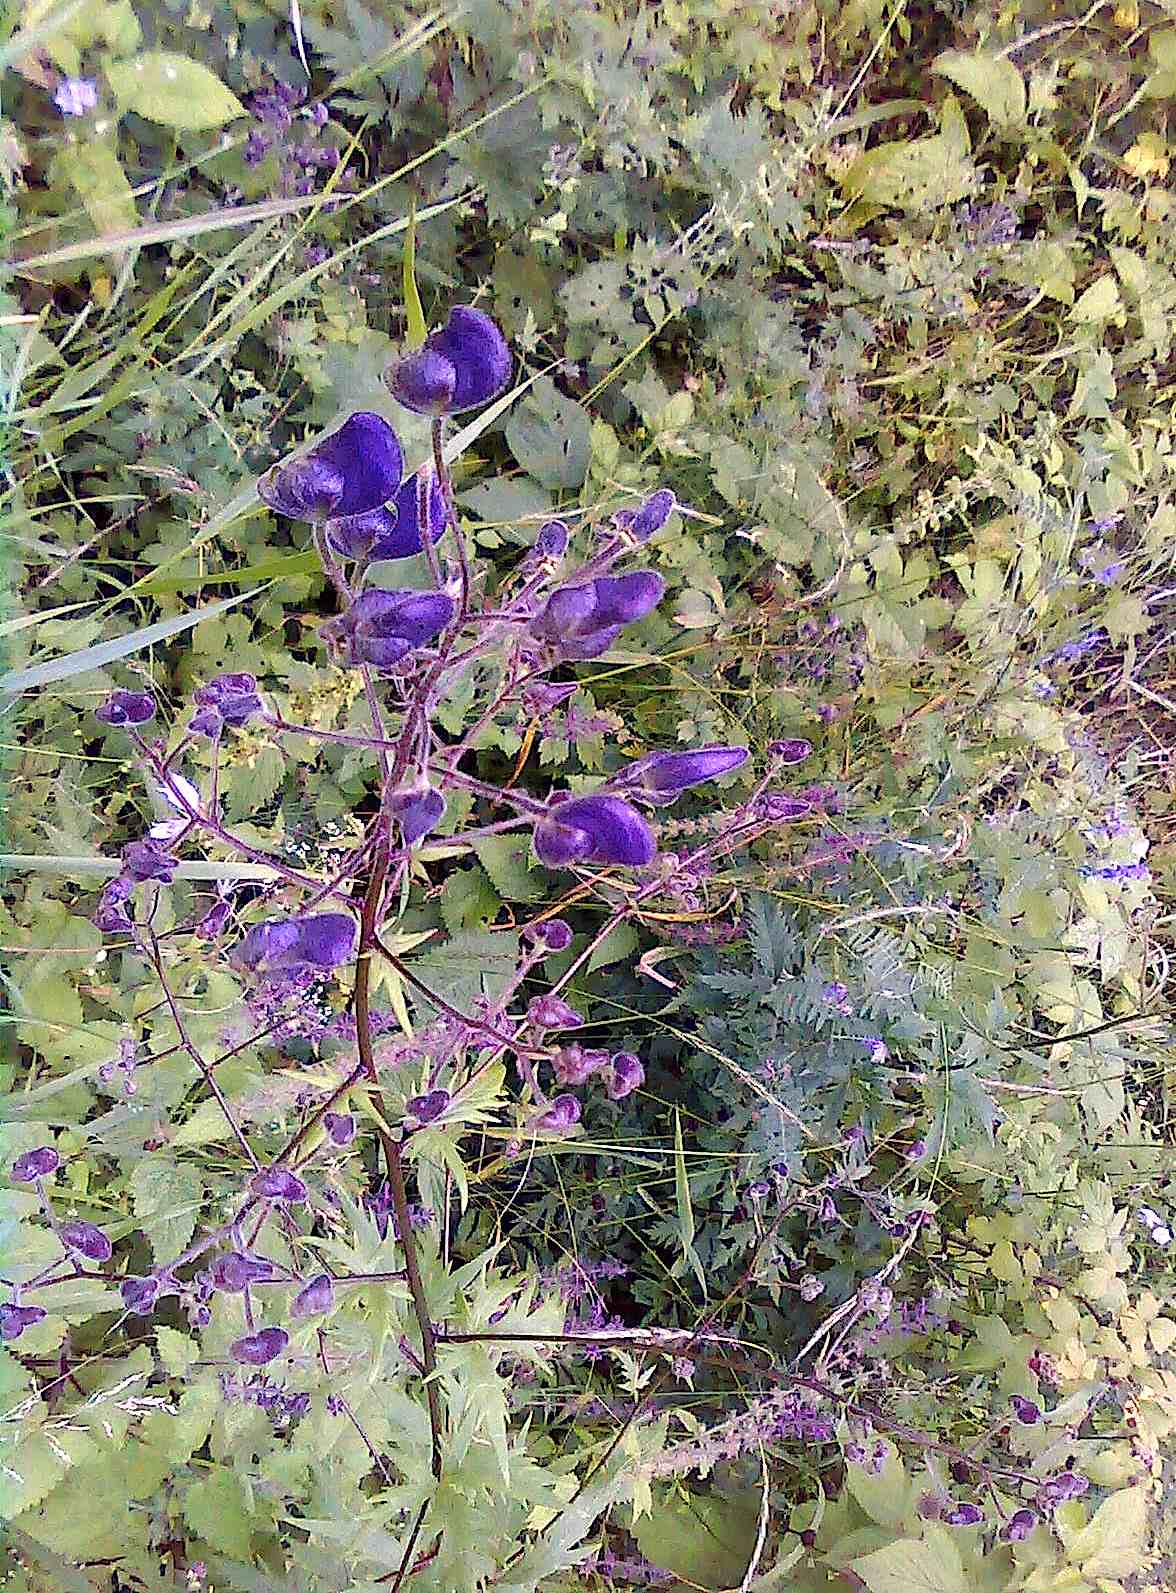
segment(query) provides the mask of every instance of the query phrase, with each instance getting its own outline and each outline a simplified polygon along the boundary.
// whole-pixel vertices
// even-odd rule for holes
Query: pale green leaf
[[[901,1539],[853,1561],[852,1569],[861,1579],[870,1593],[971,1593],[959,1551],[943,1529],[928,1522],[925,1540]]]
[[[931,70],[946,76],[974,99],[995,124],[1023,123],[1026,110],[1026,90],[1021,74],[1010,59],[993,54],[951,51],[937,57]]]
[[[112,61],[107,64],[107,76],[121,106],[147,119],[176,129],[189,131],[215,128],[247,113],[240,101],[207,67],[183,55],[166,51],[151,51],[127,61]]]
[[[168,1159],[164,1153],[157,1152],[138,1163],[129,1181],[135,1214],[148,1238],[157,1264],[172,1257],[188,1243],[193,1233],[204,1196],[203,1181],[194,1169]]]
[[[183,1513],[188,1526],[204,1543],[220,1551],[249,1558],[251,1551],[251,1533],[246,1499],[240,1483],[227,1467],[218,1467],[187,1489],[183,1501]]]

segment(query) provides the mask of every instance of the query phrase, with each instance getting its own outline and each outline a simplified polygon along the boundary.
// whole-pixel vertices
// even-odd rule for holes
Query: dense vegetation
[[[1170,1432],[1176,1428],[1170,1005],[1176,734],[1176,202],[1169,184],[1176,27],[1163,4],[975,6],[850,0],[480,0],[435,10],[391,0],[22,3],[5,21],[0,223],[11,265],[0,298],[5,814],[3,924],[8,1022],[0,1105],[0,1560],[13,1593],[557,1590],[627,1587],[943,1593],[1163,1590],[1176,1580]],[[376,955],[274,987],[250,931],[305,906],[291,879],[331,882],[354,851],[354,908],[371,899],[386,805],[366,671],[320,636],[345,600],[307,523],[272,509],[290,455],[369,411],[395,426],[409,471],[432,459],[430,419],[391,396],[385,371],[421,341],[413,283],[430,333],[473,304],[506,333],[513,385],[444,433],[479,603],[505,613],[535,569],[567,585],[612,537],[666,592],[603,651],[563,646],[549,681],[496,705],[497,677],[473,667],[431,708],[438,746],[463,748],[437,827],[403,855]],[[749,748],[747,761],[651,812],[658,861],[543,862],[493,804],[595,793],[637,757],[714,745]],[[611,1072],[564,1043],[554,1065],[577,1108],[537,1114],[529,1061],[479,1065],[478,1028],[517,1020],[554,986]],[[303,1307],[230,1266],[253,1247],[285,1277],[336,1279]],[[379,585],[426,592],[439,554],[376,564]],[[190,827],[161,761],[183,745],[182,774],[220,826]],[[151,826],[128,931],[109,888]],[[148,691],[157,705],[140,750],[108,703]],[[247,1194],[289,1152],[301,1196]],[[630,517],[668,488],[674,512],[642,543]],[[226,706],[225,675],[254,676],[265,711]],[[524,927],[556,919],[573,935],[539,961]],[[534,547],[555,516],[571,530],[568,552]],[[215,736],[188,733],[194,708],[220,715]],[[177,1289],[138,1289],[175,1265]]]

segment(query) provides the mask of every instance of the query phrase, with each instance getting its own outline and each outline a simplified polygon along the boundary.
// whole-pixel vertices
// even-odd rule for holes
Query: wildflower
[[[646,542],[662,527],[677,507],[677,502],[674,492],[666,487],[657,490],[635,510],[622,510],[613,516],[613,522],[618,528],[627,532],[637,542]]]
[[[580,1121],[581,1107],[577,1098],[569,1094],[561,1094],[555,1098],[550,1107],[532,1120],[531,1127],[561,1133],[566,1132]]]
[[[574,1042],[557,1048],[552,1057],[553,1074],[560,1085],[580,1085],[608,1063],[608,1051],[585,1048]]]
[[[648,824],[636,810],[618,797],[598,794],[551,801],[547,813],[535,824],[534,841],[537,856],[547,867],[565,867],[582,862],[643,866],[652,861],[656,851],[656,842]]]
[[[1018,1394],[1012,1394],[1009,1399],[1017,1420],[1024,1425],[1034,1425],[1041,1420],[1042,1414],[1038,1404]]]
[[[17,1182],[32,1182],[52,1175],[61,1165],[60,1156],[53,1147],[46,1145],[25,1153],[17,1157],[11,1167],[9,1174],[11,1180]]]
[[[406,1113],[422,1124],[433,1122],[447,1110],[451,1102],[450,1092],[445,1089],[437,1089],[409,1099],[406,1105]]]
[[[610,1099],[616,1101],[627,1097],[642,1085],[645,1077],[643,1065],[635,1054],[622,1051],[613,1055],[606,1077],[606,1093]]]
[[[952,1526],[976,1526],[984,1520],[984,1513],[980,1507],[972,1503],[962,1503],[944,1514],[942,1518],[945,1524]]]
[[[457,306],[451,309],[444,328],[427,339],[424,346],[392,364],[384,376],[390,391],[400,404],[415,412],[433,416],[453,414],[486,404],[504,389],[510,378],[512,362],[505,338],[493,320],[483,312],[471,307]]]
[[[275,1164],[263,1169],[253,1176],[250,1186],[254,1193],[266,1199],[284,1203],[302,1203],[308,1199],[308,1190],[305,1182],[287,1169]]]
[[[323,1117],[323,1125],[332,1143],[337,1146],[345,1146],[354,1139],[356,1132],[356,1123],[353,1115],[328,1112]]]
[[[87,78],[76,78],[67,76],[60,81],[53,95],[53,101],[58,110],[65,116],[81,116],[94,109],[97,104],[97,85],[95,80]]]
[[[392,561],[420,553],[424,544],[422,524],[427,523],[433,544],[440,539],[451,520],[446,497],[432,468],[416,472],[405,481],[387,506],[381,506],[360,514],[331,518],[326,523],[325,530],[329,546],[342,557]]]
[[[1056,1505],[1085,1495],[1089,1490],[1090,1484],[1086,1477],[1072,1471],[1066,1470],[1047,1480],[1039,1491],[1038,1502],[1043,1509],[1049,1509]]]
[[[802,738],[789,738],[771,742],[767,748],[768,756],[775,762],[787,765],[795,764],[805,760],[812,752],[812,743]]]
[[[801,1279],[799,1285],[799,1292],[802,1300],[808,1303],[814,1302],[824,1291],[825,1286],[821,1279],[812,1274],[805,1274]]]
[[[813,812],[813,802],[804,797],[781,792],[764,792],[753,805],[752,811],[757,818],[771,822],[788,822],[808,816]]]
[[[647,801],[658,806],[670,804],[685,790],[694,785],[718,778],[738,768],[748,759],[748,748],[709,745],[690,752],[667,752],[651,754],[637,761],[622,772],[620,782],[626,787],[639,787],[641,796]]]
[[[164,1291],[163,1283],[155,1277],[128,1277],[120,1284],[119,1289],[124,1304],[128,1310],[137,1315],[150,1315],[158,1299]]]
[[[348,960],[353,953],[356,933],[353,919],[341,912],[298,918],[270,920],[254,926],[229,955],[229,961],[239,969],[262,975],[308,970],[328,971]]]
[[[1033,1510],[1026,1508],[1016,1510],[1002,1530],[1001,1535],[1006,1541],[1017,1542],[1024,1541],[1038,1525],[1039,1518]]]
[[[396,433],[381,416],[372,412],[357,412],[337,430],[299,458],[270,470],[257,481],[258,495],[270,508],[291,518],[318,522],[332,518],[356,516],[380,508],[396,495],[403,477],[403,454]]]
[[[120,691],[112,693],[95,711],[95,716],[99,721],[112,727],[135,726],[146,723],[154,718],[157,710],[155,699],[149,692]]]
[[[565,1029],[579,1027],[584,1021],[582,1015],[557,996],[549,994],[533,998],[528,1006],[527,1015],[528,1021],[540,1028]]]
[[[867,1036],[860,1041],[867,1049],[870,1061],[876,1065],[880,1065],[886,1061],[888,1056],[888,1050],[881,1037]]]
[[[556,647],[568,659],[593,659],[607,652],[624,627],[644,617],[656,607],[665,592],[665,581],[652,570],[641,570],[619,577],[601,577],[582,585],[561,587],[552,592],[543,610],[532,624],[536,636]]]
[[[531,550],[534,559],[558,559],[563,557],[569,544],[570,534],[566,523],[558,519],[553,519],[546,522],[541,526]]]
[[[112,1254],[112,1243],[108,1236],[94,1224],[80,1220],[63,1225],[57,1232],[65,1248],[82,1259],[98,1262],[109,1260]]]
[[[927,1153],[928,1146],[926,1139],[917,1139],[911,1144],[906,1153],[907,1159],[913,1161],[921,1160]]]
[[[342,615],[323,626],[321,633],[346,665],[356,666],[366,663],[381,669],[389,668],[444,629],[453,617],[454,601],[445,593],[371,588],[364,592]]]
[[[199,710],[188,725],[192,731],[212,738],[219,736],[225,725],[240,729],[252,717],[262,711],[263,706],[258,690],[256,677],[246,672],[233,672],[218,677],[197,689],[193,695]]]
[[[524,933],[526,937],[543,946],[547,952],[558,953],[570,948],[573,938],[573,930],[563,919],[553,919],[528,926]]]
[[[432,833],[440,823],[446,811],[447,803],[442,793],[427,786],[422,789],[398,794],[389,799],[388,807],[398,820],[404,844],[410,846]]]
[[[8,1342],[20,1337],[27,1327],[35,1326],[47,1316],[46,1310],[36,1306],[22,1306],[14,1304],[0,1305],[0,1340]]]
[[[295,1320],[300,1320],[310,1316],[326,1314],[333,1309],[335,1301],[333,1281],[329,1275],[324,1273],[315,1277],[296,1295],[291,1304],[291,1317]]]
[[[838,981],[825,984],[820,993],[821,1002],[832,1007],[844,1014],[848,1014],[850,1010],[848,999],[848,989],[846,985]]]
[[[168,883],[173,880],[177,861],[153,840],[129,843],[122,851],[123,877],[133,882],[145,882],[155,880]]]
[[[272,1327],[237,1339],[230,1347],[230,1353],[234,1360],[249,1365],[264,1365],[283,1353],[289,1342],[289,1336],[283,1329]]]

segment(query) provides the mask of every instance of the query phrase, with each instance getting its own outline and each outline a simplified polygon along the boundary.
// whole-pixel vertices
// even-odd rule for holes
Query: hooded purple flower
[[[291,518],[317,522],[332,518],[362,515],[382,506],[395,496],[403,478],[403,455],[399,441],[390,424],[374,412],[357,412],[302,457],[270,470],[257,481],[258,496],[272,509]]]
[[[639,1058],[634,1053],[618,1052],[611,1058],[611,1065],[606,1076],[606,1092],[610,1099],[616,1101],[624,1098],[640,1087],[644,1080],[644,1068]]]
[[[353,1115],[328,1112],[323,1116],[323,1125],[332,1143],[336,1146],[346,1146],[356,1137],[356,1123]]]
[[[606,1050],[586,1048],[573,1042],[554,1051],[552,1058],[552,1066],[555,1079],[561,1085],[580,1085],[608,1063],[608,1054]]]
[[[36,1325],[46,1317],[47,1313],[45,1309],[35,1306],[23,1306],[12,1304],[0,1305],[0,1340],[8,1342],[20,1337],[26,1328]]]
[[[311,1316],[326,1314],[333,1309],[335,1300],[333,1281],[329,1275],[324,1273],[315,1277],[295,1296],[291,1304],[291,1317],[295,1320],[301,1320]]]
[[[270,1327],[240,1338],[230,1346],[230,1353],[233,1359],[244,1364],[259,1366],[266,1364],[284,1352],[289,1342],[288,1334],[281,1328]]]
[[[607,652],[624,627],[646,616],[660,602],[665,590],[664,579],[654,571],[642,570],[618,577],[600,577],[584,585],[561,587],[552,592],[544,609],[534,622],[533,628],[536,635],[559,649],[569,659],[592,659]]]
[[[385,374],[388,387],[399,403],[414,412],[435,416],[455,413],[484,405],[504,389],[510,379],[512,363],[506,340],[494,321],[483,312],[471,307],[454,306],[443,329],[429,337],[422,347],[394,363]]]
[[[9,1174],[10,1180],[18,1182],[32,1182],[38,1179],[52,1175],[61,1165],[60,1156],[52,1146],[42,1146],[17,1157],[12,1164]]]
[[[254,1256],[244,1252],[233,1251],[217,1257],[210,1268],[208,1276],[213,1288],[222,1292],[235,1293],[242,1292],[253,1283],[272,1280],[278,1273],[273,1263],[264,1258]]]
[[[147,1316],[151,1314],[164,1289],[160,1279],[150,1277],[128,1277],[120,1284],[119,1288],[124,1304],[129,1311],[137,1315]]]
[[[552,919],[531,924],[525,931],[526,937],[543,946],[548,953],[559,953],[566,950],[571,946],[574,936],[570,925],[560,919]]]
[[[803,738],[790,738],[770,743],[767,750],[770,758],[779,763],[788,765],[802,762],[812,754],[812,743]]]
[[[156,702],[150,693],[119,690],[112,693],[95,711],[95,717],[103,723],[113,727],[144,724],[152,720],[156,713]]]
[[[545,994],[532,999],[527,1008],[527,1020],[538,1027],[557,1029],[577,1028],[585,1022],[583,1016],[559,997],[551,994]]]
[[[135,880],[125,875],[119,875],[108,882],[101,894],[98,907],[92,916],[92,922],[104,933],[127,933],[133,930],[134,925],[126,907],[134,892]]]
[[[263,1169],[253,1176],[250,1186],[253,1192],[269,1200],[286,1203],[303,1203],[308,1197],[307,1185],[301,1179],[287,1169],[277,1165],[272,1165]]]
[[[451,1101],[450,1091],[443,1089],[437,1089],[409,1099],[406,1104],[406,1112],[422,1124],[433,1122],[447,1110]]]
[[[58,1231],[62,1243],[71,1252],[80,1258],[98,1262],[110,1260],[113,1248],[110,1239],[99,1227],[86,1221],[78,1220],[63,1225]]]
[[[270,920],[254,926],[229,955],[229,961],[237,968],[262,975],[307,971],[329,971],[350,959],[354,950],[356,934],[355,921],[348,915],[337,912],[300,918]]]
[[[399,794],[391,798],[388,805],[400,824],[402,837],[405,845],[410,846],[432,833],[443,818],[447,805],[446,800],[442,793],[431,788]]]
[[[1016,1510],[1002,1530],[1001,1536],[1007,1541],[1015,1542],[1024,1541],[1038,1525],[1039,1518],[1035,1512],[1027,1508]]]
[[[555,1098],[550,1107],[532,1120],[531,1127],[556,1132],[565,1132],[579,1122],[581,1115],[581,1107],[577,1098],[569,1094],[561,1094]]]
[[[326,528],[328,542],[338,555],[351,558],[367,557],[373,560],[393,560],[413,556],[422,550],[422,500],[434,544],[440,539],[450,522],[446,498],[435,472],[429,469],[414,474],[403,483],[390,506],[377,508],[364,514],[328,520]]]
[[[541,526],[531,551],[535,559],[555,559],[562,558],[566,551],[570,540],[569,528],[563,520],[554,519],[546,522]]]
[[[336,651],[344,664],[355,666],[366,663],[380,669],[389,668],[444,629],[453,617],[454,601],[445,593],[372,588],[364,592],[345,613],[323,626],[321,634]]]
[[[655,492],[636,510],[623,510],[614,515],[614,523],[621,529],[626,531],[638,542],[648,541],[666,522],[677,506],[677,501],[672,489],[664,488]]]
[[[673,802],[681,792],[694,785],[718,778],[741,766],[748,758],[748,749],[744,748],[710,745],[691,752],[665,752],[648,755],[622,772],[619,783],[626,787],[637,786],[645,800],[659,806]]]
[[[217,733],[222,725],[226,724],[239,729],[253,716],[263,710],[255,676],[246,672],[234,672],[221,675],[195,691],[194,700],[203,711],[199,726],[194,718],[190,727],[204,734]],[[204,722],[215,723],[215,730],[204,728]]]
[[[546,815],[536,823],[534,831],[535,851],[541,862],[552,869],[583,862],[643,866],[652,861],[656,851],[655,838],[644,818],[626,802],[615,796],[597,794],[551,803]]]
[[[174,877],[176,861],[164,848],[154,841],[147,840],[130,843],[124,847],[122,855],[123,877],[135,882],[155,881],[170,882]]]

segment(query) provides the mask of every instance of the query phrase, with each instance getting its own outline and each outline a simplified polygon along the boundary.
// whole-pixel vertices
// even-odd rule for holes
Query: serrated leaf
[[[251,1553],[251,1531],[245,1496],[241,1486],[234,1474],[226,1467],[219,1467],[187,1489],[183,1502],[183,1515],[191,1530],[207,1545],[219,1551],[248,1558]]]
[[[485,836],[473,842],[473,851],[503,900],[510,902],[527,902],[541,899],[545,892],[541,876],[531,868],[531,852],[529,835],[512,835]]]
[[[129,1181],[135,1215],[151,1243],[154,1258],[157,1264],[169,1259],[182,1249],[192,1237],[205,1192],[202,1179],[194,1169],[170,1160],[165,1153],[155,1152],[139,1163],[134,1170]]]
[[[1143,1488],[1136,1487],[1117,1491],[1103,1501],[1088,1524],[1067,1543],[1067,1559],[1079,1567],[1086,1579],[1123,1577],[1138,1569],[1142,1562],[1148,1519],[1147,1495]]]
[[[412,972],[440,997],[460,1010],[469,1011],[472,1003],[486,996],[493,1000],[502,993],[516,965],[518,937],[512,933],[467,930],[451,937],[444,943],[432,947],[409,965]],[[429,1005],[426,997],[414,989],[413,1000]]]
[[[912,210],[928,207],[940,207],[957,202],[972,191],[975,180],[975,166],[944,133],[913,141],[901,140],[883,144],[860,155],[839,180],[846,193],[869,202]]]
[[[959,1551],[943,1529],[928,1522],[925,1540],[901,1539],[852,1562],[852,1568],[871,1593],[972,1593]]]
[[[961,51],[950,51],[938,57],[931,70],[946,76],[979,104],[993,122],[1000,124],[1019,123],[1025,120],[1027,99],[1025,85],[1019,70],[1010,59],[991,53],[976,53]]]
[[[550,377],[542,377],[529,395],[520,402],[505,428],[507,443],[520,466],[543,486],[550,488],[575,489],[583,483],[591,457],[591,425],[587,412],[579,403],[561,394]]]
[[[156,1327],[156,1341],[161,1363],[170,1376],[181,1377],[200,1355],[200,1347],[193,1339],[177,1330],[162,1326]]]
[[[128,61],[112,61],[107,64],[107,77],[121,106],[149,120],[180,130],[190,131],[215,128],[247,113],[240,101],[207,67],[178,53],[152,50]]]

